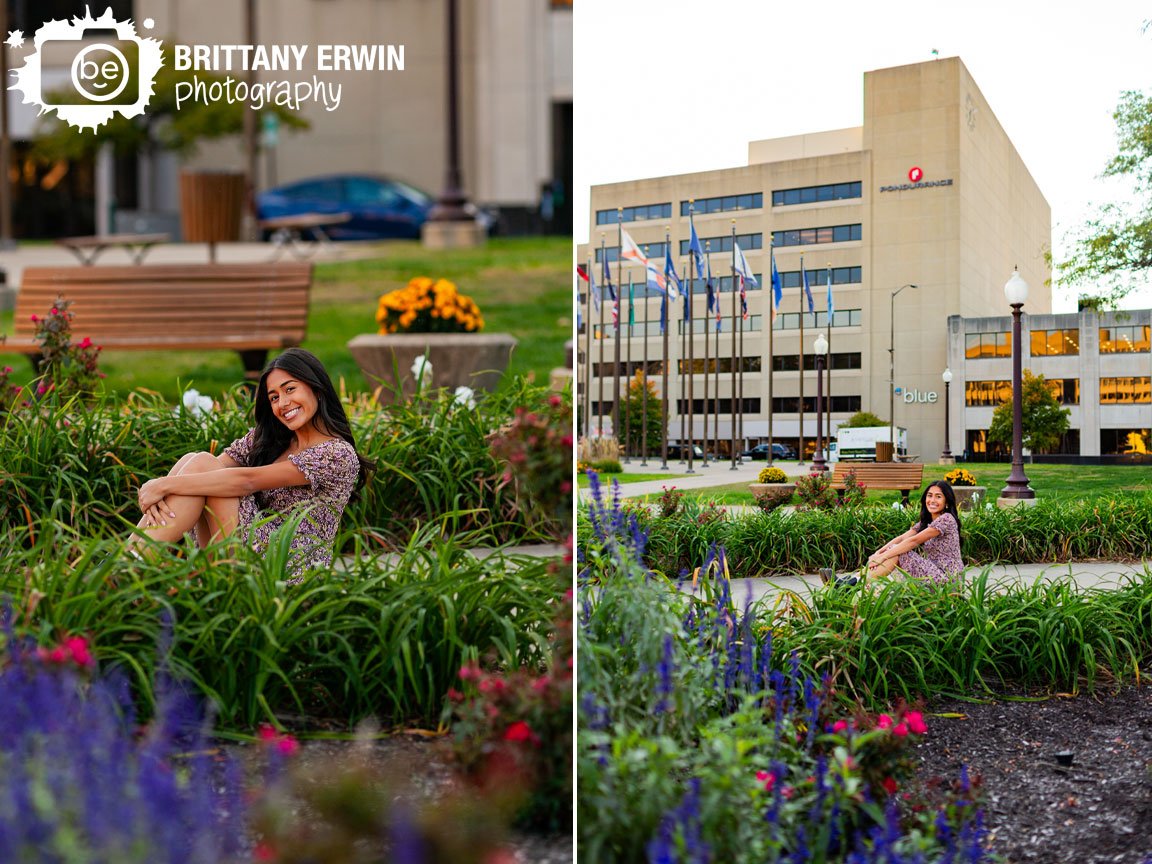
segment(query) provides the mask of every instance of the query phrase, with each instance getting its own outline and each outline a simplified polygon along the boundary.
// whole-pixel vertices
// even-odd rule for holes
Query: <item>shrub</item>
[[[622,473],[623,469],[621,463],[615,459],[605,459],[589,463],[588,467],[600,473]]]
[[[953,486],[974,486],[978,485],[975,475],[965,468],[956,468],[946,473],[943,479]]]
[[[675,487],[662,487],[662,492],[658,500],[658,504],[660,516],[667,518],[678,512],[680,508],[686,493],[682,490],[679,490]]]
[[[76,344],[72,340],[72,321],[75,315],[70,310],[71,301],[59,296],[46,316],[31,316],[36,326],[35,338],[40,344],[39,370],[42,377],[35,387],[38,396],[54,393],[57,398],[65,400],[74,395],[89,397],[95,392],[98,382],[106,376],[98,370],[98,355],[102,349],[86,337]]]
[[[382,334],[399,333],[472,332],[481,330],[485,324],[473,299],[458,292],[456,285],[445,279],[433,280],[427,277],[415,277],[405,287],[380,296],[376,318]]]
[[[756,505],[763,513],[768,513],[784,505],[791,500],[793,493],[791,489],[774,489],[758,493],[754,496]]]
[[[762,484],[775,483],[783,483],[787,482],[788,478],[784,471],[774,466],[767,466],[759,472],[757,482]]]
[[[827,474],[820,472],[813,472],[804,477],[798,479],[796,483],[796,493],[800,500],[799,510],[830,510],[837,506],[838,497],[835,490],[831,489],[831,480]]]
[[[553,524],[553,534],[566,535],[571,530],[573,440],[571,430],[571,405],[559,394],[551,394],[544,403],[533,408],[518,407],[512,422],[492,436],[492,453],[507,464],[502,480],[504,484],[512,484],[523,509],[534,508]]]

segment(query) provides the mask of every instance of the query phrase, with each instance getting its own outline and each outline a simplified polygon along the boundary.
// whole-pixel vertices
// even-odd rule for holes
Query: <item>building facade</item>
[[[1152,310],[1101,312],[1087,309],[1075,314],[1022,315],[1022,366],[1043,377],[1059,402],[1069,410],[1069,429],[1056,452],[1093,457],[1127,457],[1149,453],[1152,446],[1152,354],[1150,350]],[[997,449],[989,446],[986,435],[996,406],[1011,398],[1011,316],[967,318],[952,315],[948,320],[948,363],[955,376],[950,389],[953,453],[977,460],[997,457]]]
[[[750,143],[747,166],[597,186],[592,189],[590,243],[577,253],[602,284],[604,258],[612,279],[623,284],[621,348],[621,378],[616,377],[615,338],[607,303],[602,316],[590,309],[591,329],[580,342],[592,362],[585,369],[584,404],[593,428],[609,428],[617,381],[644,362],[644,320],[659,322],[659,295],[640,286],[644,271],[630,261],[619,261],[620,228],[662,262],[667,231],[675,264],[682,271],[688,267],[689,212],[700,240],[710,248],[710,265],[721,291],[720,335],[715,337],[715,313],[707,316],[704,280],[693,281],[691,345],[679,305],[670,324],[670,437],[678,438],[692,407],[692,439],[705,438],[705,404],[709,410],[711,449],[725,454],[733,437],[732,402],[744,412],[736,424],[737,448],[772,438],[813,450],[816,392],[813,342],[818,330],[829,337],[830,395],[833,426],[861,409],[878,415],[908,430],[908,450],[923,459],[935,459],[944,445],[943,371],[949,362],[949,316],[972,318],[1008,308],[1002,289],[1015,266],[1033,288],[1027,312],[1042,315],[1052,311],[1047,260],[1052,223],[1049,205],[960,59],[952,58],[865,73],[862,127]],[[739,245],[760,285],[747,291],[748,317],[733,313],[733,244]],[[658,382],[661,353],[658,322],[648,324],[649,377]],[[783,301],[773,324],[769,276],[773,254],[783,287]],[[627,286],[632,280],[636,324],[629,339]],[[825,297],[832,281],[833,311],[830,328]],[[806,272],[813,297],[812,312],[802,288]]]

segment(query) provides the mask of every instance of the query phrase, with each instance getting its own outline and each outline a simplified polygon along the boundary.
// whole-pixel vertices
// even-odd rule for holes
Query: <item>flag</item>
[[[662,296],[660,306],[660,332],[662,335],[665,331],[667,312],[667,296]]]
[[[594,272],[589,271],[586,278],[589,283],[589,289],[595,310],[599,314],[601,307],[601,292],[599,287],[595,281]]]
[[[686,322],[690,317],[690,305],[691,289],[683,294],[683,318]]]
[[[582,264],[577,264],[576,269],[577,273],[581,280],[588,283],[589,279],[588,272]]]
[[[605,253],[602,258],[604,283],[608,290],[610,298],[612,302],[612,322],[614,327],[618,327],[619,321],[619,305],[616,291],[611,279],[610,269],[607,254]]]
[[[773,293],[772,312],[772,320],[776,320],[783,298],[782,285],[774,257],[774,251],[770,252],[771,260],[771,280]]]
[[[647,260],[636,243],[625,230],[621,229],[621,258],[634,262],[643,266],[647,264]]]
[[[697,278],[703,275],[704,271],[703,260],[703,251],[692,221],[690,213],[690,241],[689,250],[695,263]]]
[[[827,296],[826,300],[828,324],[831,325],[834,314],[834,305],[832,289],[832,281],[831,268],[827,268]]]
[[[646,275],[646,283],[648,287],[656,290],[663,294],[667,291],[664,276],[660,272],[657,263],[648,259],[645,263]]]
[[[740,248],[738,244],[734,242],[734,266],[737,273],[745,280],[749,282],[755,287],[759,284],[747,262],[743,252]]]
[[[812,293],[810,288],[807,271],[803,267],[803,259],[801,259],[801,263],[803,287],[807,300],[808,307],[810,313],[814,313],[814,302]]]
[[[706,269],[707,275],[706,279],[707,297],[707,310],[710,314],[714,311],[716,322],[716,331],[720,333],[722,322],[722,318],[721,303],[718,292],[713,283],[713,278],[710,267],[710,254],[706,259]]]
[[[664,276],[665,276],[667,289],[672,300],[676,299],[684,290],[676,273],[672,258],[670,252],[670,242],[666,242],[666,252]]]

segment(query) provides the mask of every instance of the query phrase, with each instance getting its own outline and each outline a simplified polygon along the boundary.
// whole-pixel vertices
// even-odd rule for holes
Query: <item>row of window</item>
[[[842,352],[840,353],[831,353],[827,355],[825,369],[830,364],[832,370],[846,370],[861,369],[861,352]],[[774,355],[772,361],[772,367],[774,371],[799,371],[799,356],[794,354]],[[816,370],[816,354],[804,354],[804,368],[807,372]]]
[[[1148,353],[1150,349],[1150,327],[1146,325],[1099,328],[1100,354],[1131,353]],[[1048,330],[1031,330],[1030,335],[1030,346],[1031,356],[1074,356],[1079,354],[1079,330],[1074,327]],[[1011,356],[1011,331],[993,333],[967,334],[965,338],[966,358],[971,359],[981,359]]]
[[[593,363],[592,372],[594,378],[619,376],[630,378],[639,370],[647,370],[646,374],[653,379],[663,373],[662,359],[649,359],[646,366],[643,360],[621,361],[618,374],[614,362]],[[681,374],[687,374],[690,368],[695,375],[732,372],[732,356],[717,357],[680,358],[675,369]],[[861,354],[857,352],[830,353],[828,357],[832,370],[852,370],[861,368]],[[794,372],[799,370],[799,356],[794,355],[777,355],[772,358],[772,369],[778,372]],[[742,362],[737,364],[737,372],[758,373],[762,371],[763,359],[759,354],[741,357]],[[806,371],[815,371],[815,354],[805,354],[804,367]]]
[[[671,219],[672,208],[671,201],[662,203],[600,210],[596,211],[596,225],[616,224],[620,222],[628,222],[652,219]]]
[[[703,199],[696,199],[692,202],[686,201],[681,201],[680,208],[680,214],[683,218],[689,215],[690,207],[695,214],[703,214],[750,209],[758,209],[763,207],[763,193],[747,193],[739,195],[729,195]]]
[[[775,247],[784,247],[821,244],[837,242],[858,241],[862,239],[862,227],[860,223],[845,225],[829,226],[807,229],[776,231],[772,233],[772,242]]]
[[[729,234],[699,239],[702,248],[714,253],[719,252],[726,252],[731,253],[733,249],[733,240],[737,243],[742,251],[758,250],[762,248],[762,233],[734,235]],[[690,240],[680,240],[680,255],[684,256],[689,254]]]
[[[859,180],[852,182],[805,187],[783,190],[774,190],[772,194],[772,206],[782,206],[813,203],[837,200],[862,198],[862,184]]]
[[[828,324],[828,316],[826,311],[820,311],[813,313],[809,312],[799,313],[780,313],[773,324],[773,330],[786,330],[799,329],[802,321],[804,329],[826,328]],[[862,309],[836,309],[833,314],[832,323],[832,328],[855,326],[861,326],[862,320]]]
[[[1101,377],[1100,382],[1100,404],[1152,404],[1152,377],[1127,376],[1123,377]],[[1010,380],[979,380],[965,382],[965,404],[969,406],[995,407],[1010,400],[1012,396],[1012,389]],[[1044,379],[1055,398],[1062,404],[1071,405],[1080,404],[1080,379]]]
[[[778,331],[799,329],[802,317],[804,330],[823,329],[828,328],[828,316],[826,310],[813,313],[780,313],[773,324],[773,329]],[[860,326],[862,322],[862,310],[857,309],[834,310],[831,327],[835,328]],[[695,316],[692,321],[692,332],[697,335],[716,332],[715,319],[712,315]],[[614,339],[615,327],[607,319],[603,325],[604,336],[598,323],[593,322],[593,339]],[[762,316],[753,314],[743,322],[743,332],[758,332],[762,330]],[[720,333],[734,333],[733,318],[722,316]],[[678,336],[685,332],[681,313],[677,312],[675,332]],[[644,323],[638,321],[633,327],[633,335],[640,338],[644,335]],[[659,335],[659,322],[650,320],[648,331],[650,335]],[[628,323],[622,318],[620,327],[622,338],[628,338]],[[673,303],[677,310],[681,308],[679,303]],[[610,316],[610,312],[603,311],[604,317]]]
[[[721,317],[719,331],[713,316],[692,318],[692,327],[691,332],[696,335],[711,334],[716,332],[729,334],[740,331],[739,318],[735,319],[738,325],[734,327],[733,317]],[[638,321],[630,327],[625,319],[621,319],[620,330],[621,338],[644,338],[646,328],[650,337],[660,336],[659,320],[649,320],[646,326],[645,321]],[[599,340],[603,338],[609,340],[615,338],[615,326],[606,320],[603,327],[603,337],[598,323],[593,326],[592,339]],[[747,333],[762,331],[762,315],[750,315],[742,324],[742,332]],[[678,319],[672,332],[678,337],[687,332],[685,326],[688,322]]]
[[[1100,455],[1115,455],[1146,454],[1152,451],[1152,430],[1146,429],[1100,429]],[[980,457],[997,454],[1006,455],[1008,451],[1007,447],[990,445],[987,441],[987,430],[967,430],[967,458]],[[1080,429],[1069,429],[1063,436],[1058,447],[1051,452],[1061,454],[1080,454]]]
[[[853,267],[838,267],[832,268],[832,284],[858,284],[862,282],[862,267],[857,266]],[[802,275],[800,270],[794,271],[779,271],[781,282],[783,288],[802,288]],[[807,270],[810,286],[826,285],[828,275],[828,268],[812,269]]]

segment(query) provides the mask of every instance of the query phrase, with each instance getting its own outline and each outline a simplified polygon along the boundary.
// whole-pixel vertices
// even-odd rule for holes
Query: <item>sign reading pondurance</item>
[[[879,191],[881,192],[909,190],[914,189],[953,185],[953,179],[949,178],[948,179],[925,181],[923,179],[923,171],[919,166],[913,166],[908,173],[909,183],[896,184],[881,186]]]

